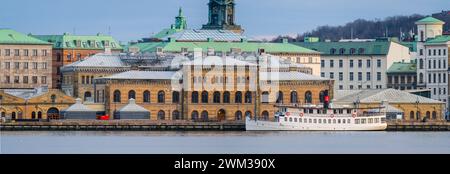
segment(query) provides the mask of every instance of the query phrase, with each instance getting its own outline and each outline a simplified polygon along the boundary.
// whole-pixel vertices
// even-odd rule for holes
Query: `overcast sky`
[[[1,0],[0,7],[0,28],[10,28],[24,33],[43,34],[61,34],[65,32],[80,34],[90,34],[103,33],[108,34],[109,28],[112,35],[119,40],[126,42],[148,36],[170,26],[173,22],[179,7],[183,7],[189,28],[196,29],[207,22],[207,0]],[[444,10],[449,10],[450,0],[312,0],[236,0],[237,15],[236,17],[237,23],[243,26],[246,35],[253,37],[269,36],[300,33],[311,30],[320,25],[341,25],[359,18],[368,19],[380,19],[394,15],[422,14],[427,15]]]

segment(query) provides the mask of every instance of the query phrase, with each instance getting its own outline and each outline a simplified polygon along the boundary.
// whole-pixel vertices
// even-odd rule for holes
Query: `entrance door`
[[[51,120],[56,120],[60,119],[60,114],[58,109],[56,108],[50,108],[47,112],[47,118]]]
[[[221,111],[220,109],[217,116],[218,120],[219,121],[225,121],[226,119],[226,114],[225,110],[221,109]]]

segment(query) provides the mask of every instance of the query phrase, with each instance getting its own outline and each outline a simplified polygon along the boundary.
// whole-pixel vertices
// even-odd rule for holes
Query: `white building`
[[[321,76],[335,80],[335,89],[340,90],[369,89],[382,89],[387,88],[387,71],[394,62],[409,62],[411,57],[409,48],[391,40],[387,39],[379,39],[374,41],[360,42],[308,42],[298,43],[300,46],[321,52]]]
[[[431,90],[431,98],[447,103],[447,107],[448,109],[449,91],[449,77],[448,73],[449,67],[448,61],[450,57],[448,55],[450,44],[450,36],[443,36],[442,34],[444,22],[432,17],[427,17],[416,22],[418,30],[417,47],[417,64],[418,89],[427,89]]]

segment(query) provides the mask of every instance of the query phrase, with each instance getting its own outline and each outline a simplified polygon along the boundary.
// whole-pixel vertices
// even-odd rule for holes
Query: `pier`
[[[245,123],[241,121],[239,122],[232,121],[228,122],[201,122],[179,121],[167,121],[163,122],[159,121],[123,120],[111,120],[107,121],[93,120],[72,120],[70,121],[64,120],[59,121],[41,122],[24,122],[4,123],[0,123],[0,131],[245,131]],[[387,131],[450,131],[450,122],[417,122],[395,121],[389,121]]]

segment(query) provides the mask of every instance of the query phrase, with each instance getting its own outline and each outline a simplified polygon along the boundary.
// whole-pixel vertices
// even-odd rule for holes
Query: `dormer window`
[[[359,48],[358,50],[358,54],[364,54],[365,53],[365,49],[363,48]]]
[[[75,40],[76,46],[77,47],[81,47],[81,40],[77,40],[76,42]]]
[[[351,48],[350,51],[351,56],[352,55],[356,53],[356,49],[355,48]]]
[[[107,47],[109,47],[109,41],[105,40],[106,41],[102,41],[104,46]]]
[[[215,50],[212,48],[208,48],[207,51],[208,56],[213,56],[215,54]]]
[[[66,47],[71,47],[70,42],[66,42],[65,45],[66,43]]]
[[[181,48],[181,53],[187,53],[188,52],[188,48]]]
[[[100,42],[96,42],[96,46],[97,48],[101,48],[101,46]]]
[[[157,47],[156,49],[157,53],[163,53],[163,48],[161,47]]]
[[[334,48],[330,49],[330,54],[336,54],[336,50],[337,49]]]
[[[86,42],[84,42],[82,43],[83,47],[84,48],[88,47]]]
[[[339,54],[343,55],[344,53],[345,55],[345,50],[346,49],[342,48],[339,50]]]
[[[112,47],[112,48],[116,48],[116,44],[113,42],[111,43]]]

